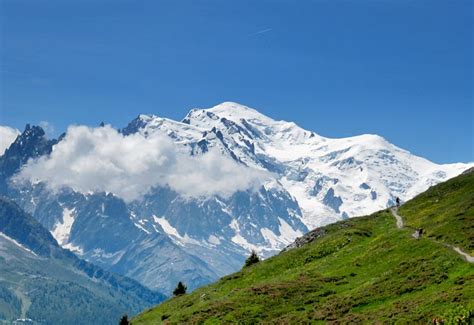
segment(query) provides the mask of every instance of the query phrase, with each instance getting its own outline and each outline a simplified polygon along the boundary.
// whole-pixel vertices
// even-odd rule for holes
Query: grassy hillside
[[[474,255],[474,172],[470,172],[433,187],[402,206],[399,212],[404,218],[406,225],[416,228],[423,228],[426,235],[435,240],[460,247],[471,255]]]
[[[418,240],[411,237],[412,229],[396,229],[394,217],[386,210],[373,215],[337,223],[323,228],[324,235],[309,244],[293,249],[224,278],[214,284],[197,290],[190,294],[171,299],[152,309],[145,311],[132,320],[132,324],[161,324],[194,323],[198,324],[243,323],[310,323],[396,321],[403,323],[414,322],[428,323],[437,318],[453,323],[457,317],[468,323],[474,313],[474,267],[442,243],[426,236]],[[436,192],[439,208],[444,207],[442,227],[429,227],[419,221],[429,232],[462,229],[455,235],[443,235],[442,240],[457,239],[456,244],[473,242],[469,231],[465,231],[463,221],[472,224],[472,197],[467,194],[474,186],[474,180],[471,174],[441,185],[431,190]],[[426,199],[422,196],[409,203],[399,214],[409,214],[409,222],[416,226],[416,210],[425,211],[423,201],[433,198],[427,194]],[[450,216],[461,216],[467,219],[458,219],[451,225]]]

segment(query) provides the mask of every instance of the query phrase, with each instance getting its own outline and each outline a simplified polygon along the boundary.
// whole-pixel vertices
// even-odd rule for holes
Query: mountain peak
[[[219,116],[234,120],[238,120],[243,119],[250,120],[254,119],[269,122],[274,122],[274,120],[262,114],[256,110],[247,106],[234,102],[227,101],[229,102],[224,102],[213,107],[205,110],[204,111],[213,113]]]
[[[51,153],[53,145],[57,143],[57,140],[48,140],[45,135],[45,131],[39,126],[33,126],[27,124],[24,131],[15,140],[0,158],[0,168],[3,172],[3,176],[11,176],[25,163],[31,158],[35,158],[47,154]]]
[[[45,134],[45,132],[42,127],[34,125],[32,127],[30,124],[26,124],[25,128],[23,132],[19,137],[19,138],[24,139],[33,137],[36,138],[40,138],[44,136]]]
[[[274,120],[260,113],[256,110],[247,106],[234,102],[227,101],[229,102],[224,102],[213,107],[205,109],[199,108],[192,109],[183,120],[183,123],[190,124],[196,124],[190,121],[199,122],[213,120],[217,121],[223,119],[227,119],[238,123],[243,120],[250,121],[259,121],[265,124],[271,124],[275,122]]]
[[[139,114],[137,118],[136,118],[137,120],[146,121],[144,122],[152,120],[156,118],[157,118],[159,117],[153,114]]]
[[[235,102],[230,101],[226,101],[214,106],[208,110],[230,111],[235,111],[248,112],[250,111],[257,112],[256,110],[242,104]]]
[[[119,130],[119,132],[126,136],[137,132],[142,128],[146,126],[149,122],[156,118],[158,118],[154,115],[140,114],[134,119],[124,128]]]

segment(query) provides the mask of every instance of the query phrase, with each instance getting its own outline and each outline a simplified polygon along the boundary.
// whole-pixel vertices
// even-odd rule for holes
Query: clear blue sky
[[[437,162],[474,161],[473,128],[473,0],[442,1],[432,0],[307,0],[190,1],[54,0],[1,0],[1,74],[0,123],[23,129],[25,123],[47,121],[60,133],[71,123],[97,125],[102,121],[121,127],[140,113],[151,113],[180,120],[192,107],[209,107],[224,101],[235,101],[253,107],[274,118],[289,120],[324,136],[340,137],[366,133],[380,134],[397,145]]]

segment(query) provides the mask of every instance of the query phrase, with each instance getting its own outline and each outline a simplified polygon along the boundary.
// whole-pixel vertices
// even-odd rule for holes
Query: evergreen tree
[[[119,325],[129,325],[128,317],[129,316],[125,315],[121,318]]]
[[[176,296],[182,295],[186,293],[187,287],[180,281],[175,289],[174,288],[173,295]]]
[[[249,266],[257,263],[260,262],[260,259],[254,249],[251,253],[250,256],[246,259],[245,263],[245,267],[247,267]]]

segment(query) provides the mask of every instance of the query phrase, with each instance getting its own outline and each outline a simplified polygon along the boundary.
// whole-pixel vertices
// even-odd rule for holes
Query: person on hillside
[[[416,229],[415,233],[412,234],[412,237],[416,239],[422,238],[421,237],[423,233],[423,229],[421,228],[417,229]]]
[[[419,239],[420,234],[419,236],[419,231],[417,228],[414,233],[412,235],[413,238],[418,239]]]
[[[398,196],[396,199],[396,206],[399,207],[400,207],[400,199]]]

